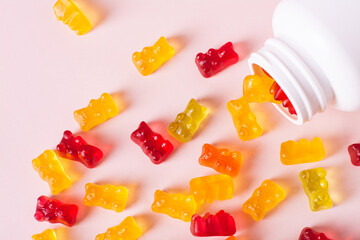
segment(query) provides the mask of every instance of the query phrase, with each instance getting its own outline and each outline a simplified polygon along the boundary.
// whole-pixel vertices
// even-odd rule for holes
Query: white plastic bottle
[[[283,0],[276,8],[273,18],[273,24],[274,38],[267,40],[263,48],[251,55],[248,62],[254,74],[264,74],[263,69],[270,74],[286,94],[297,112],[297,116],[289,114],[287,110],[280,105],[275,106],[289,119],[298,125],[310,120],[317,113],[325,110],[326,106],[330,104],[343,111],[354,111],[360,109],[360,0]]]

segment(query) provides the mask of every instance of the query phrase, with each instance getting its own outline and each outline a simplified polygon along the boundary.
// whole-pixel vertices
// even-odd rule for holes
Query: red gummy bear
[[[324,233],[320,233],[315,231],[308,227],[307,227],[303,229],[299,237],[299,240],[330,240]]]
[[[239,61],[239,56],[234,50],[232,42],[228,42],[219,49],[209,49],[207,53],[203,54],[204,53],[198,53],[196,57],[195,62],[199,70],[203,77],[208,78],[214,75]]]
[[[174,149],[174,147],[170,141],[164,139],[160,134],[153,132],[146,122],[142,121],[139,126],[131,135],[131,140],[141,147],[142,151],[147,155],[154,164],[159,164],[163,162]]]
[[[202,217],[196,214],[195,213],[192,217],[190,230],[193,235],[198,237],[215,236],[228,236],[232,235],[236,233],[236,228],[234,218],[229,214],[222,210],[214,215],[207,213]]]
[[[292,104],[285,93],[281,88],[276,82],[274,82],[271,87],[270,90],[270,94],[274,95],[274,99],[278,101],[281,101],[284,108],[288,108],[289,113],[293,115],[297,115],[296,111]]]
[[[61,223],[69,227],[73,226],[75,224],[78,211],[78,206],[74,204],[68,204],[64,203],[59,200],[54,199],[44,196],[40,196],[37,200],[36,212],[35,212],[34,216],[37,221],[47,221],[51,223]]]
[[[356,166],[360,166],[360,144],[358,143],[354,144],[353,144],[348,147],[348,152],[349,152],[352,164]]]
[[[71,131],[68,130],[64,132],[61,142],[57,145],[56,150],[57,154],[61,157],[80,162],[89,168],[93,168],[97,166],[103,156],[103,152],[98,148],[94,146],[88,144],[82,137],[78,136],[74,136]]]

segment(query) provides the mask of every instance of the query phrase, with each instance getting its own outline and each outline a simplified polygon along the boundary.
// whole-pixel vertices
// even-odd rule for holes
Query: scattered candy
[[[52,194],[55,195],[59,193],[70,186],[72,183],[71,179],[67,176],[60,162],[57,158],[55,152],[51,150],[45,150],[41,155],[36,158],[32,160],[32,164],[35,171],[37,171],[41,179],[42,179],[48,183]]]
[[[236,227],[234,218],[229,214],[222,210],[214,215],[207,213],[202,217],[196,214],[192,216],[191,222],[191,226],[190,230],[193,235],[198,237],[217,236],[228,236],[232,235],[236,233]]]
[[[99,185],[91,183],[86,183],[85,188],[86,192],[84,197],[83,202],[86,206],[99,206],[106,209],[113,210],[117,212],[122,212],[125,208],[128,196],[128,190],[125,186],[103,185]]]
[[[274,80],[266,75],[262,76],[256,75],[249,75],[244,79],[243,84],[243,95],[247,102],[251,103],[253,102],[260,103],[269,102],[278,103],[280,102],[275,100],[273,95],[270,94],[269,90],[274,82]]]
[[[357,144],[353,144],[348,147],[348,151],[351,159],[352,164],[355,166],[360,166],[360,144],[356,143]]]
[[[147,124],[144,120],[139,126],[131,135],[131,140],[141,147],[142,151],[147,155],[154,164],[159,164],[163,162],[169,155],[174,149],[174,147],[170,141],[164,139],[160,134],[153,132],[151,128]]]
[[[190,141],[193,136],[199,127],[201,123],[206,117],[208,114],[207,108],[197,103],[196,99],[191,99],[186,108],[183,112],[178,114],[174,122],[171,122],[168,127],[169,134],[179,141],[183,143]]]
[[[315,231],[312,229],[308,227],[307,227],[303,229],[300,235],[298,240],[330,240],[324,233],[320,233]]]
[[[169,45],[165,37],[160,37],[158,41],[154,45],[150,47],[146,47],[140,52],[135,52],[132,57],[132,61],[140,73],[144,76],[146,76],[152,73],[167,61],[173,57],[175,53],[175,51],[172,46]]]
[[[233,236],[231,236],[226,239],[227,240],[237,240],[237,238]]]
[[[256,116],[251,112],[249,104],[244,97],[239,98],[241,99],[236,100],[232,100],[227,103],[227,108],[231,115],[236,129],[239,137],[243,141],[251,140],[258,137],[262,135],[263,131],[262,127],[259,124],[256,120]]]
[[[239,58],[238,54],[234,50],[232,42],[228,42],[219,49],[209,49],[207,53],[198,53],[196,57],[195,62],[199,70],[203,77],[208,78],[218,73],[228,67],[238,62]]]
[[[103,156],[103,152],[98,148],[94,146],[90,145],[80,136],[74,136],[71,131],[68,130],[64,132],[61,142],[57,145],[56,150],[57,155],[64,158],[80,162],[89,168],[93,168],[97,166]]]
[[[202,153],[199,159],[199,164],[203,166],[209,167],[220,173],[226,174],[232,177],[236,177],[240,170],[243,161],[243,157],[241,153],[236,151],[229,151],[228,149],[224,148],[219,149],[209,144],[204,144],[202,148]]]
[[[119,113],[119,109],[111,95],[107,93],[103,93],[99,99],[92,99],[87,107],[74,111],[74,117],[80,126],[82,131],[87,131],[111,118],[115,116]]]
[[[165,214],[173,218],[180,219],[186,222],[190,222],[192,215],[196,212],[197,205],[193,196],[191,195],[186,195],[178,193],[172,194],[167,193],[160,190],[157,190],[154,195],[154,201],[151,207],[152,211],[156,213],[160,213]]]
[[[230,176],[223,174],[218,175],[214,175],[201,177],[191,179],[189,183],[191,192],[197,204],[202,204],[205,202],[211,203],[215,200],[223,201],[232,198],[234,193],[234,184]]]
[[[69,26],[71,30],[75,31],[77,35],[82,35],[88,32],[92,29],[92,25],[88,18],[86,16],[72,0],[58,0],[54,6],[53,8],[56,17],[59,21],[63,21],[64,23],[65,24]]]
[[[265,215],[268,211],[272,209],[285,198],[286,194],[283,188],[274,182],[270,180],[266,180],[262,182],[261,186],[255,189],[251,197],[243,204],[242,208],[245,213],[250,214],[255,221],[260,221]]]
[[[44,196],[40,196],[37,201],[36,211],[34,216],[37,221],[47,221],[51,223],[61,223],[69,227],[73,226],[76,222],[77,212],[78,214],[78,206],[74,204],[68,204],[61,201]]]
[[[52,229],[48,229],[42,232],[43,233],[36,234],[32,236],[32,240],[57,240],[57,238],[54,230]]]
[[[302,139],[298,142],[290,140],[282,143],[281,145],[280,156],[281,162],[285,165],[290,165],[294,164],[307,163],[319,161],[325,158],[325,150],[322,142],[319,137],[315,137],[311,142],[305,139]]]
[[[142,230],[141,229],[136,223],[133,217],[129,216],[127,216],[119,225],[106,229],[108,230],[104,233],[100,234],[97,235],[95,240],[135,240],[139,238],[142,234]]]
[[[333,203],[328,192],[328,183],[325,177],[326,177],[327,173],[325,169],[319,167],[319,168],[304,170],[300,172],[299,177],[303,185],[304,190],[309,200],[310,209],[313,211],[317,211],[325,209],[333,208]]]
[[[284,108],[288,108],[289,113],[293,115],[297,115],[296,111],[289,99],[285,93],[278,84],[274,81],[270,89],[270,95],[271,93],[274,97],[274,100],[277,101],[281,101]]]

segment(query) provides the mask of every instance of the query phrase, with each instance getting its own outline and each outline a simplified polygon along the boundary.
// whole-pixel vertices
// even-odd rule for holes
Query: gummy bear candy
[[[231,236],[226,239],[227,240],[237,240],[237,238],[233,236]]]
[[[232,235],[236,233],[236,227],[234,218],[229,214],[222,210],[214,215],[207,213],[202,217],[196,214],[195,213],[192,217],[190,230],[193,235],[198,237],[217,236],[227,236]]]
[[[281,162],[285,165],[290,165],[294,164],[307,163],[319,161],[325,158],[325,150],[322,142],[319,137],[315,137],[311,142],[305,139],[302,139],[298,142],[290,140],[282,143],[281,145],[280,156]]]
[[[151,207],[153,212],[158,213],[166,214],[171,217],[182,220],[186,222],[190,222],[192,215],[196,212],[197,205],[193,196],[191,195],[186,195],[178,193],[172,194],[167,193],[160,190],[157,190],[154,195],[154,201]]]
[[[144,76],[146,76],[152,73],[167,61],[174,56],[175,52],[172,46],[169,45],[165,37],[160,37],[158,41],[154,45],[150,47],[146,47],[140,52],[135,52],[132,57],[133,62],[136,67],[140,73]]]
[[[274,82],[274,80],[266,75],[262,76],[256,75],[249,75],[244,79],[243,86],[243,95],[247,102],[251,103],[253,102],[260,103],[269,102],[278,103],[280,102],[275,100],[273,95],[271,95],[269,90]]]
[[[303,229],[300,235],[298,240],[330,240],[324,233],[320,233],[315,231],[312,229],[308,227],[307,227]]]
[[[34,234],[32,237],[32,240],[57,240],[57,238],[54,230],[52,229],[48,229],[44,231],[43,232],[38,234]]]
[[[99,185],[91,183],[86,183],[85,188],[86,192],[83,201],[84,205],[89,206],[98,206],[118,212],[122,212],[125,208],[128,196],[128,190],[125,186],[103,185]]]
[[[136,223],[133,217],[129,216],[128,215],[119,225],[109,228],[105,233],[99,234],[97,235],[95,240],[135,240],[139,238],[142,234],[142,230],[141,229]]]
[[[78,206],[74,204],[68,204],[61,201],[44,196],[40,196],[37,201],[36,212],[34,216],[37,221],[47,221],[51,223],[61,223],[69,227],[73,226],[76,222],[76,219],[78,211]]]
[[[57,158],[55,152],[51,150],[45,150],[41,155],[36,158],[32,160],[32,164],[35,171],[37,171],[41,179],[42,179],[48,183],[52,194],[55,195],[59,193],[70,186],[72,183],[71,179],[66,175],[62,166],[60,162]]]
[[[236,129],[239,137],[243,141],[251,140],[258,137],[262,135],[263,131],[262,127],[259,124],[256,120],[256,116],[251,112],[249,104],[244,97],[239,98],[241,99],[236,100],[232,100],[227,103],[227,108],[231,115]]]
[[[270,94],[274,96],[274,100],[277,101],[281,101],[284,108],[288,108],[289,113],[293,115],[297,115],[296,111],[289,99],[285,93],[278,84],[274,81],[270,89]]]
[[[107,93],[103,93],[99,99],[92,99],[87,107],[74,111],[74,117],[80,126],[82,131],[87,131],[96,126],[115,116],[119,113],[119,109],[113,99],[111,95]]]
[[[326,179],[325,180],[326,174],[326,170],[320,167],[320,168],[311,169],[300,171],[299,177],[303,185],[304,190],[309,199],[309,203],[311,211],[317,211],[325,209],[333,208],[333,203],[328,192],[328,183]]]
[[[230,151],[225,148],[219,149],[209,144],[204,144],[202,148],[202,153],[199,159],[199,164],[203,166],[209,167],[220,173],[226,174],[232,177],[236,177],[238,174],[242,165],[243,157],[241,153],[236,151]]]
[[[349,146],[348,147],[348,151],[350,155],[351,161],[354,166],[360,166],[360,144],[356,143],[358,144],[353,144]]]
[[[160,134],[153,132],[151,128],[143,120],[139,126],[131,135],[131,140],[141,147],[142,151],[147,155],[154,164],[159,164],[163,162],[174,149],[174,147],[170,141],[164,139]]]
[[[88,32],[92,29],[92,25],[88,18],[86,16],[72,0],[58,0],[54,6],[55,7],[53,7],[56,18],[60,21],[64,21],[62,22],[70,27],[70,29],[76,32],[76,34],[80,35],[84,34]]]
[[[280,202],[285,198],[286,194],[283,188],[274,182],[270,180],[266,180],[262,182],[261,186],[255,189],[251,197],[243,204],[242,208],[245,213],[250,214],[255,221],[260,221],[264,217],[267,212],[275,207]]]
[[[63,137],[60,143],[57,145],[56,150],[58,156],[72,160],[80,162],[89,168],[93,168],[97,166],[103,156],[103,152],[98,148],[94,146],[90,145],[80,136],[74,136],[71,131],[68,130],[63,133]]]
[[[234,184],[230,176],[223,174],[218,175],[214,175],[201,177],[191,179],[189,183],[191,192],[197,204],[202,204],[205,202],[211,203],[215,200],[223,201],[232,198],[234,193]]]
[[[209,49],[207,53],[198,53],[196,56],[195,62],[199,70],[203,77],[208,78],[218,73],[228,67],[238,62],[239,58],[238,54],[234,50],[232,42],[228,42],[218,49]]]
[[[193,136],[197,130],[202,121],[206,118],[208,112],[207,108],[197,103],[196,99],[191,99],[186,108],[183,112],[178,114],[175,120],[169,124],[168,129],[169,134],[179,141],[183,143],[190,141]]]

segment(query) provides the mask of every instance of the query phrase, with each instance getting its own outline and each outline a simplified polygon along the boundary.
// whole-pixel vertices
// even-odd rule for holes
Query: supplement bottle
[[[252,53],[248,61],[253,74],[263,75],[267,73],[271,76],[286,94],[296,111],[296,115],[291,114],[280,104],[275,104],[281,113],[294,123],[301,124],[310,120],[316,113],[324,111],[329,104],[342,111],[357,111],[360,107],[360,0],[282,0],[276,8],[273,17],[273,26],[274,38],[267,40],[263,48],[256,52]]]

